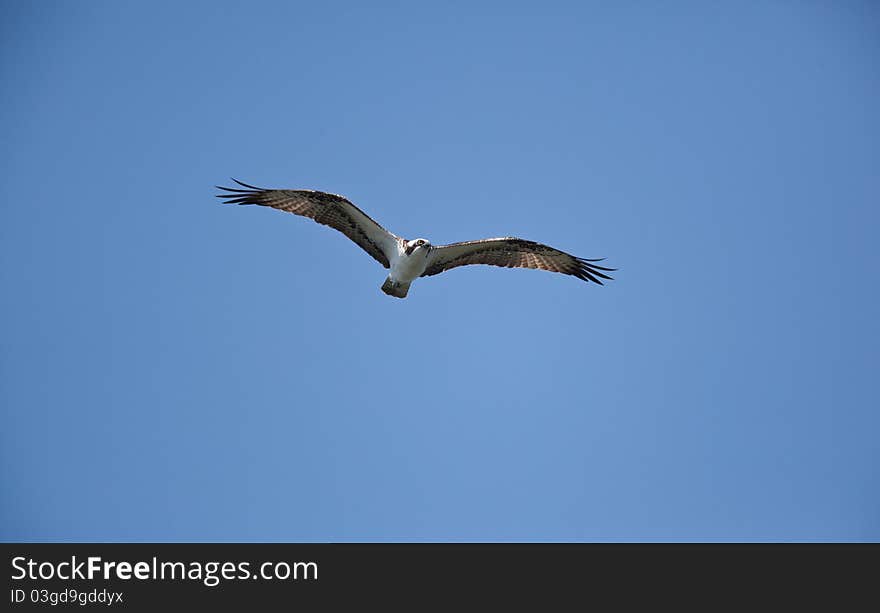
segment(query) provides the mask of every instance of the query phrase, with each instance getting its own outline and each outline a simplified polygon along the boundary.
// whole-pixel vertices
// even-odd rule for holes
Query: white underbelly
[[[391,263],[390,275],[393,280],[404,283],[408,283],[417,278],[424,272],[427,264],[427,258],[422,254],[418,254],[411,257],[406,257],[405,255],[399,256]]]

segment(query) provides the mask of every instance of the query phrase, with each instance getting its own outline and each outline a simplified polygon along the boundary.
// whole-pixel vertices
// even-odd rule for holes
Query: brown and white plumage
[[[263,189],[249,185],[233,179],[239,185],[247,189],[216,187],[230,193],[216,195],[226,203],[245,205],[251,204],[267,206],[310,218],[321,224],[329,226],[341,232],[363,249],[386,268],[390,267],[388,252],[397,242],[398,237],[385,229],[343,196],[311,190]]]
[[[571,275],[583,280],[603,284],[600,279],[612,279],[601,271],[610,272],[614,270],[600,266],[594,263],[602,260],[590,260],[579,258],[544,244],[513,237],[505,237],[455,243],[434,248],[428,258],[427,267],[421,276],[435,275],[455,267],[473,264],[481,264],[508,267],[539,269]]]
[[[386,230],[343,196],[310,190],[262,189],[234,180],[241,188],[217,187],[227,192],[216,196],[231,204],[253,204],[271,207],[307,217],[342,232],[390,271],[382,289],[386,294],[400,298],[405,298],[413,280],[422,276],[431,276],[456,267],[473,264],[539,269],[571,275],[585,281],[602,284],[601,279],[612,279],[604,273],[615,270],[597,265],[598,261],[579,258],[544,244],[513,237],[496,238],[456,243],[435,247],[425,239],[406,240]]]

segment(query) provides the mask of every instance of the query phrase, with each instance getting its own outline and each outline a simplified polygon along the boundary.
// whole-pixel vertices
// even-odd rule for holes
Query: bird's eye
[[[416,243],[420,246],[424,245],[426,243],[422,240],[420,240]]]

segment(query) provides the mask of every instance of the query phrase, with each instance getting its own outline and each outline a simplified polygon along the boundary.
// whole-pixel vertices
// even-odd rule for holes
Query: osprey
[[[390,296],[405,298],[412,283],[416,278],[435,275],[456,267],[473,264],[539,269],[571,275],[585,281],[602,285],[601,279],[613,279],[604,273],[615,271],[595,264],[602,259],[582,259],[543,244],[514,237],[493,238],[434,246],[425,238],[407,240],[389,232],[343,196],[311,190],[263,189],[234,180],[242,189],[216,186],[229,193],[217,194],[226,203],[244,205],[254,204],[271,207],[306,217],[340,231],[390,271],[381,289]]]

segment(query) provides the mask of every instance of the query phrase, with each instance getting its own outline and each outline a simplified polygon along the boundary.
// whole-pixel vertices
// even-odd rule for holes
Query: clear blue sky
[[[2,343],[0,347],[0,537],[4,540],[123,541],[880,541],[878,228],[880,224],[880,10],[872,2],[434,3],[5,2],[0,21],[3,197],[0,248]],[[386,272],[340,233],[269,208],[219,206],[213,187],[232,176],[267,187],[311,188],[345,194],[393,232],[443,243],[507,234],[544,242],[583,257],[603,257],[620,270],[605,288],[545,272],[470,266],[416,282],[403,302],[379,291]]]

